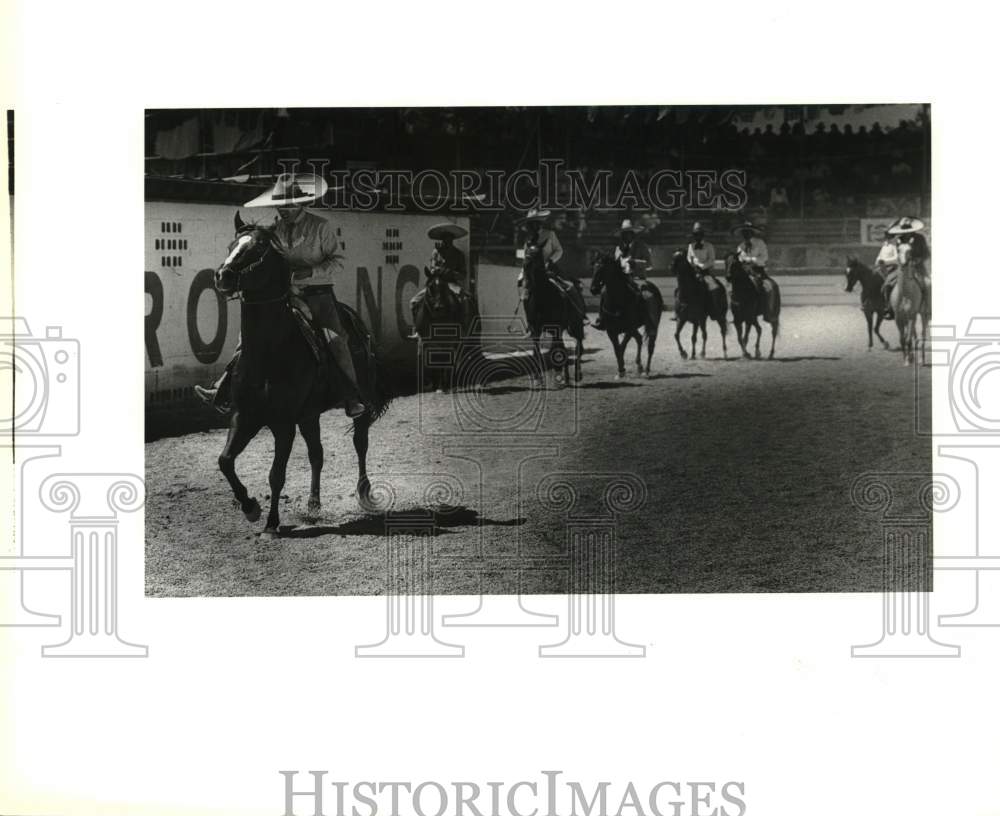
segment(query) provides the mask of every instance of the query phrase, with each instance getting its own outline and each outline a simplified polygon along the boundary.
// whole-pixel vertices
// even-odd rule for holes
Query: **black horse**
[[[558,384],[567,384],[569,374],[569,356],[562,338],[563,331],[567,332],[575,339],[574,381],[579,382],[582,377],[581,366],[583,346],[585,306],[582,295],[577,285],[572,285],[567,292],[557,283],[550,279],[540,246],[530,245],[526,248],[523,268],[525,293],[524,314],[533,341],[534,359],[536,366],[532,374],[533,381],[540,382],[538,372],[544,371],[540,348],[541,334],[549,334],[553,340],[549,358],[556,370],[556,380]]]
[[[259,502],[250,496],[235,472],[235,460],[264,425],[271,429],[274,439],[274,455],[269,475],[270,507],[263,535],[279,535],[279,503],[297,425],[306,442],[312,474],[308,510],[313,515],[320,510],[320,476],[324,456],[319,427],[319,414],[338,403],[336,375],[331,365],[318,362],[324,355],[319,343],[315,351],[290,303],[290,267],[273,230],[254,224],[244,224],[237,211],[235,218],[236,238],[230,245],[228,257],[215,273],[215,286],[222,295],[238,295],[241,301],[241,351],[233,372],[231,391],[233,408],[227,441],[218,461],[246,518],[253,523],[262,515]],[[388,381],[378,360],[367,329],[355,311],[337,303],[348,337],[358,379],[368,410],[354,421],[353,439],[358,459],[358,497],[364,504],[371,490],[366,469],[369,427],[387,408],[391,398],[386,388]]]
[[[759,359],[761,355],[760,348],[761,328],[757,317],[761,317],[771,325],[771,347],[768,359],[773,359],[775,351],[775,341],[779,332],[781,303],[780,290],[777,283],[769,277],[763,280],[760,292],[751,277],[752,273],[749,267],[740,261],[735,254],[729,254],[726,259],[726,276],[732,286],[731,305],[734,324],[736,328],[738,340],[745,358],[751,358],[747,348],[751,326],[756,329],[755,357]]]
[[[438,269],[425,268],[426,288],[423,306],[425,317],[418,329],[420,336],[421,369],[426,372],[430,387],[440,393],[452,388],[455,371],[463,369],[463,362],[471,355],[477,355],[481,353],[476,330],[478,323],[476,306],[470,295],[454,293],[447,273]]]
[[[592,260],[592,274],[591,291],[593,295],[601,294],[600,311],[604,327],[613,346],[618,368],[616,379],[620,379],[626,375],[624,358],[625,350],[630,339],[634,339],[636,343],[636,365],[638,374],[648,376],[663,308],[663,299],[658,287],[648,281],[642,281],[637,287],[629,281],[620,263],[609,253],[597,253]],[[642,363],[643,338],[640,328],[644,331],[647,354],[645,369]]]
[[[881,334],[879,330],[882,324],[886,305],[883,290],[884,277],[870,269],[851,255],[847,260],[845,273],[846,277],[846,292],[852,292],[857,283],[861,284],[860,295],[861,308],[866,319],[868,338],[868,350],[873,349],[873,334],[878,337],[885,349],[889,349],[890,345]],[[873,316],[875,321],[873,326]]]
[[[726,339],[728,331],[727,315],[729,304],[725,286],[712,275],[706,275],[696,270],[689,262],[685,251],[679,250],[674,253],[672,264],[672,272],[678,282],[675,291],[675,315],[676,323],[675,340],[683,360],[689,357],[681,343],[680,335],[685,323],[692,323],[692,345],[690,359],[696,358],[697,333],[700,327],[702,337],[701,357],[704,359],[707,336],[706,325],[709,318],[720,326],[724,357],[728,359]]]

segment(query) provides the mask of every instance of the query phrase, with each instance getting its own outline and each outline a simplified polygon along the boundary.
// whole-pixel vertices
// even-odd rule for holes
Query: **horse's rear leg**
[[[583,343],[583,330],[581,325],[580,331],[575,338],[574,380],[578,384],[582,379],[582,365]]]
[[[724,355],[724,359],[728,359],[727,340],[727,326],[725,317],[717,321],[719,325],[721,336]]]
[[[556,330],[551,333],[552,340],[550,347],[550,356],[553,362],[556,372],[556,382],[561,385],[567,383],[569,374],[569,363],[568,352],[562,337],[562,331]]]
[[[873,313],[866,310],[864,313],[867,325],[868,343],[868,350],[870,351],[873,347]]]
[[[356,451],[358,463],[358,472],[357,493],[359,501],[363,507],[366,507],[370,496],[370,484],[367,472],[367,455],[369,443],[369,429],[371,425],[371,418],[366,414],[354,420],[353,431],[353,443]]]
[[[293,445],[295,433],[295,426],[293,422],[271,425],[272,433],[274,437],[274,456],[269,474],[269,484],[271,492],[269,512],[263,536],[276,537],[279,533],[279,505],[286,478],[287,465]]]
[[[635,362],[637,373],[640,377],[643,373],[642,357],[643,343],[643,335],[637,330],[631,334],[631,338],[635,340],[636,346],[636,355]]]
[[[753,327],[756,331],[755,354],[754,353],[755,358],[760,359],[761,357],[760,345],[762,330],[757,319],[755,318],[752,324]],[[749,336],[749,328],[748,330],[748,338]]]
[[[226,443],[222,452],[218,458],[218,466],[230,485],[235,497],[248,521],[255,522],[260,518],[261,508],[256,499],[249,496],[245,487],[236,474],[235,469],[235,461],[260,429],[261,425],[252,423],[248,424],[238,411],[232,417]]]
[[[773,359],[775,355],[775,350],[776,338],[778,331],[778,325],[775,321],[775,323],[771,323],[771,346],[769,354],[769,359]]]
[[[701,358],[705,359],[706,355],[707,333],[707,318],[703,318],[701,322],[700,326],[702,337],[702,341]]]
[[[321,510],[320,487],[320,479],[324,461],[324,451],[321,441],[319,421],[319,414],[299,423],[299,429],[306,443],[311,470],[311,476],[310,493],[307,508],[307,514],[312,517],[317,516]]]

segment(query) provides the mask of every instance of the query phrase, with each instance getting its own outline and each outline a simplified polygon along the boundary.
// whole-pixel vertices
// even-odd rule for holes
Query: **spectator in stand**
[[[772,211],[775,215],[783,215],[787,213],[790,207],[790,204],[786,187],[783,183],[779,182],[771,188],[769,206]]]

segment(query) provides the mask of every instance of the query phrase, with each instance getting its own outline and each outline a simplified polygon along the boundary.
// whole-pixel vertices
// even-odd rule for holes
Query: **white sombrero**
[[[551,215],[551,211],[546,209],[532,208],[527,213],[522,220],[524,223],[535,221],[546,221]]]
[[[323,198],[328,188],[326,181],[320,176],[315,174],[296,174],[286,173],[278,176],[274,186],[271,190],[260,195],[243,205],[248,208],[259,207],[276,207],[301,205],[313,203]]]
[[[433,226],[427,230],[427,237],[433,240],[441,240],[445,238],[450,238],[454,240],[460,239],[468,234],[466,230],[459,225],[450,223],[442,223]]]
[[[644,227],[642,225],[634,224],[632,220],[627,218],[622,221],[621,226],[615,234],[620,236],[623,232],[632,232],[633,234],[637,234],[643,231]]]
[[[886,234],[891,235],[901,235],[914,233],[923,230],[925,226],[924,222],[917,218],[905,216],[897,221],[886,230]]]

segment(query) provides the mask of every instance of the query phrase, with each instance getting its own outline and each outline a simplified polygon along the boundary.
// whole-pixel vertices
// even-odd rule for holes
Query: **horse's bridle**
[[[236,272],[236,283],[233,292],[227,296],[227,300],[238,300],[242,303],[250,305],[260,305],[282,301],[289,297],[289,290],[276,297],[258,300],[249,300],[241,288],[243,277],[247,274],[261,265],[270,252],[274,250],[273,243],[269,238],[264,249],[256,260]]]

